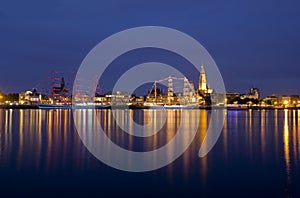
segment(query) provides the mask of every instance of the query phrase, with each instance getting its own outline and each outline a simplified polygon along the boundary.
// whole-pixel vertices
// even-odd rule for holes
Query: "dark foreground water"
[[[268,110],[228,111],[223,131],[217,143],[211,152],[205,158],[199,158],[198,153],[209,119],[210,111],[200,110],[200,128],[194,140],[186,152],[175,161],[167,166],[157,170],[143,173],[133,173],[116,170],[98,161],[83,145],[75,129],[71,110],[0,110],[0,197],[10,197],[15,194],[23,197],[32,195],[41,197],[50,196],[85,196],[109,197],[117,195],[123,197],[131,195],[135,197],[164,197],[162,196],[219,197],[231,196],[238,197],[300,197],[300,110]],[[108,136],[119,145],[127,149],[136,151],[149,150],[160,147],[174,136],[178,122],[179,111],[167,111],[167,123],[158,134],[151,138],[134,138],[122,132],[113,120],[111,110],[97,110],[96,114]],[[154,115],[153,110],[133,110],[129,113],[137,123],[144,124]],[[83,111],[80,118],[84,123],[90,119],[87,111]],[[117,113],[122,114],[122,110]]]

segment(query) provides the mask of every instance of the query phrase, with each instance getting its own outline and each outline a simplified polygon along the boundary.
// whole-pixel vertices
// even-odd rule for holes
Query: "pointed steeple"
[[[206,91],[207,89],[206,77],[204,67],[204,65],[201,66],[201,67],[199,79],[199,83],[198,87],[199,91]]]
[[[201,72],[200,73],[205,75],[204,65],[202,63],[201,68]]]

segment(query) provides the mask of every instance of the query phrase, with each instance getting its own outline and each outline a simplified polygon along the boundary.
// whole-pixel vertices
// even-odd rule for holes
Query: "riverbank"
[[[36,105],[12,105],[2,104],[4,105],[0,105],[0,109],[38,109],[38,106]]]
[[[300,107],[284,107],[260,106],[244,107],[246,106],[240,107],[229,107],[229,106],[225,108],[228,110],[250,110],[248,109],[257,110],[276,110],[289,109],[293,109],[297,110],[300,109]],[[36,104],[30,105],[14,105],[2,104],[1,106],[0,104],[0,109],[42,109],[35,105]],[[113,109],[151,109],[153,109],[148,106],[136,105],[132,105],[128,106],[114,106]],[[198,109],[205,109],[209,110],[213,108],[209,106],[199,106]],[[49,109],[70,109],[73,107],[71,106],[70,106],[66,108],[46,108]],[[111,107],[106,107],[102,109],[112,109]],[[222,107],[214,107],[215,109],[220,108],[224,108]],[[173,108],[168,108],[171,109]],[[179,109],[181,108],[176,108]]]

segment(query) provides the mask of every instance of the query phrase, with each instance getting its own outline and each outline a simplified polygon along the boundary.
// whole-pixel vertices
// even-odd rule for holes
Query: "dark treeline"
[[[0,91],[0,103],[4,103],[6,101],[15,102],[16,100],[16,103],[19,99],[19,94],[17,93],[13,93],[5,94]]]

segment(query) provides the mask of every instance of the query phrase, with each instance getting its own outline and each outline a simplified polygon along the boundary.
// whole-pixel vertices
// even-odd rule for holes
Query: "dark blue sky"
[[[166,1],[158,0],[145,1],[141,0],[118,0],[102,1],[56,0],[46,1],[34,0],[20,1],[0,1],[0,63],[1,67],[0,80],[0,89],[6,92],[21,91],[35,87],[42,89],[50,85],[51,70],[55,69],[66,76],[67,80],[74,74],[85,56],[95,45],[105,38],[124,29],[148,25],[164,26],[177,29],[186,33],[198,40],[210,53],[220,68],[227,91],[235,91],[246,92],[251,85],[259,87],[264,95],[275,93],[284,94],[300,94],[300,11],[300,2],[296,0],[217,0],[195,0],[191,1],[175,0]],[[103,89],[109,89],[109,85],[102,85]],[[113,71],[108,75],[114,75]]]

